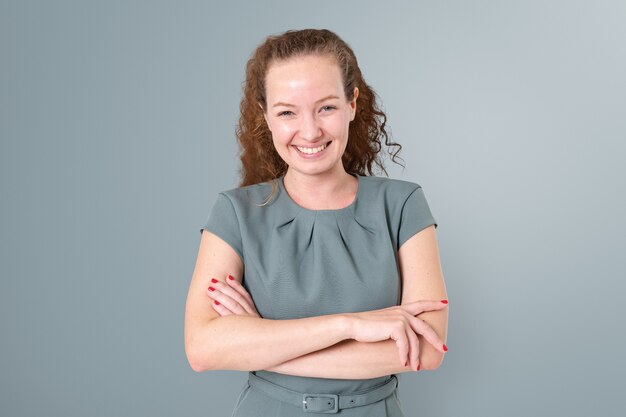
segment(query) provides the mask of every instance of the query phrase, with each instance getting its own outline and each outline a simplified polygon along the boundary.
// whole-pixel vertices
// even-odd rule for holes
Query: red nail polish
[[[219,281],[214,278],[213,279],[212,277],[211,282],[216,283]]]
[[[233,280],[235,280],[233,279],[235,278],[230,275],[228,275],[228,279]]]
[[[448,349],[446,345],[447,344],[443,344],[443,348],[444,352],[448,351]]]
[[[209,291],[213,291],[216,290],[212,287],[208,287]]]
[[[217,305],[220,305],[219,301],[215,300],[214,299],[214,303]]]
[[[440,301],[444,304],[448,304],[448,300],[446,299]]]

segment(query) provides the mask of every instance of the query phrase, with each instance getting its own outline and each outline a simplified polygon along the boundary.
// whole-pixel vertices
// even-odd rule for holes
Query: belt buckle
[[[333,394],[310,394],[304,393],[302,399],[302,408],[304,412],[325,413],[339,413],[339,395]],[[328,398],[334,400],[334,405],[333,409],[325,410],[317,410],[308,408],[309,402],[307,400],[311,398]]]

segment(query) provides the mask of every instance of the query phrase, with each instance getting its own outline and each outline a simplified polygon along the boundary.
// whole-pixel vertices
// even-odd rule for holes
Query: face
[[[353,100],[348,101],[345,95],[339,65],[330,57],[310,55],[277,62],[270,65],[266,78],[266,96],[267,108],[265,112],[265,118],[272,135],[274,145],[278,153],[288,166],[288,174],[315,175],[339,174],[345,172],[341,158],[347,145],[349,124],[354,118],[356,109],[357,88]]]

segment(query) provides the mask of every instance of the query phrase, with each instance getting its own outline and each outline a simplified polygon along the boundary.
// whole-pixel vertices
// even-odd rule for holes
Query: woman
[[[267,38],[248,61],[238,136],[242,149],[242,187],[220,193],[203,230],[197,262],[188,293],[185,324],[185,349],[192,368],[197,371],[224,369],[249,371],[249,378],[238,399],[232,416],[290,416],[339,412],[345,416],[403,416],[398,396],[396,373],[438,368],[446,349],[447,301],[435,234],[436,225],[419,184],[371,176],[373,164],[383,168],[379,158],[382,137],[390,145],[385,128],[385,115],[378,108],[373,90],[365,83],[352,50],[335,34],[326,30],[301,30]]]

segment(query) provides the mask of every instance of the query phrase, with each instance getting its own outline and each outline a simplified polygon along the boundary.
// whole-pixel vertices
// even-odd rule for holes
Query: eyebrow
[[[335,95],[329,95],[315,102],[316,104],[330,99],[339,99],[339,97]],[[296,107],[295,105],[287,103],[282,102],[278,102],[273,105],[272,108],[280,106],[289,107]]]

